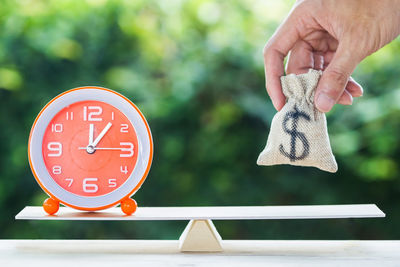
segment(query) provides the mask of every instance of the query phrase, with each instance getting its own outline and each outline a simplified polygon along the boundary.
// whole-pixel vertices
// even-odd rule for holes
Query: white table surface
[[[400,241],[283,241],[227,240],[221,241],[225,252],[213,253],[180,253],[178,249],[178,241],[169,240],[25,240],[0,240],[0,266],[38,266],[42,267],[47,266],[57,267],[106,266],[110,267],[121,266],[216,266],[314,266],[400,266]]]
[[[61,207],[56,215],[47,215],[44,211],[42,207],[35,207],[29,206],[24,208],[20,213],[16,215],[16,219],[29,220],[182,220],[201,219],[224,220],[239,220],[294,219],[318,219],[341,218],[360,218],[385,217],[385,215],[375,204],[358,204],[356,205],[328,205],[286,206],[229,206],[197,207],[139,207],[133,215],[129,216],[124,215],[120,208],[111,208],[103,211],[93,212],[85,212],[79,211],[66,207]]]

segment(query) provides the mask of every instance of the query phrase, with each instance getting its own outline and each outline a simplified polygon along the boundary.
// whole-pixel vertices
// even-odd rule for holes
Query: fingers
[[[305,42],[301,40],[299,40],[294,46],[290,52],[289,55],[286,66],[286,74],[298,74],[307,73],[309,69],[315,69],[314,62],[314,54],[313,49],[310,45]]]
[[[315,95],[315,104],[317,108],[322,112],[326,112],[330,111],[334,104],[338,102],[343,93],[348,82],[351,74],[356,66],[361,60],[355,56],[355,52],[350,49],[353,46],[347,45],[343,41],[339,46],[332,60],[324,72],[318,84]],[[352,89],[356,89],[355,84],[353,82],[349,85]],[[348,95],[344,94],[344,98],[348,97]],[[345,100],[348,101],[349,99]]]
[[[266,88],[274,106],[278,111],[285,105],[285,96],[283,95],[280,81],[280,77],[284,75],[284,65],[283,63],[284,59],[295,44],[299,37],[298,33],[295,26],[293,12],[291,12],[288,17],[269,40],[264,49],[264,61],[266,81]]]
[[[333,57],[333,53],[331,51],[323,52],[316,52],[310,44],[302,40],[298,40],[294,46],[291,50],[289,54],[286,66],[286,74],[292,74],[290,73],[298,74],[307,73],[309,69],[322,70],[329,64]],[[353,97],[351,98],[342,95],[336,103],[348,105],[351,104],[351,99],[354,97],[359,97],[363,95],[363,90],[361,86],[351,77],[350,77],[348,81],[345,90]]]
[[[285,97],[282,91],[280,77],[284,75],[283,68],[283,64],[284,56],[275,51],[271,52],[271,51],[267,53],[266,52],[264,57],[265,65],[266,87],[269,95],[276,110],[280,110],[284,106],[285,102]]]
[[[347,105],[351,105],[354,97],[359,97],[363,95],[363,89],[360,84],[359,84],[351,77],[350,77],[345,89],[337,102],[337,104]]]
[[[346,87],[346,90],[354,97],[359,97],[363,95],[363,90],[362,86],[358,83],[351,77],[350,77]]]
[[[353,102],[353,98],[351,94],[346,90],[344,90],[342,94],[339,98],[337,102],[337,104],[347,105],[351,105]]]
[[[311,46],[306,42],[299,40],[295,45],[290,52],[287,62],[286,69],[286,74],[292,74],[290,73],[298,74],[307,73],[309,69],[323,70],[325,63],[325,58],[326,56],[328,61],[332,60],[332,56],[315,52]],[[351,105],[354,97],[362,96],[363,90],[361,86],[350,76],[345,89],[339,98],[336,103],[344,105]]]

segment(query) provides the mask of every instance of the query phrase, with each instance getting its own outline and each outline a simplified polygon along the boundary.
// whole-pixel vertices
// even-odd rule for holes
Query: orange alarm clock
[[[129,100],[121,94],[105,88],[88,86],[73,89],[65,92],[52,99],[40,112],[33,124],[30,134],[28,148],[29,163],[34,176],[41,187],[50,197],[44,201],[43,208],[49,214],[53,214],[58,211],[60,203],[79,210],[94,211],[111,207],[120,204],[123,212],[128,215],[136,212],[137,204],[130,197],[140,188],[147,176],[151,165],[153,154],[153,142],[149,126],[145,118],[138,108]]]

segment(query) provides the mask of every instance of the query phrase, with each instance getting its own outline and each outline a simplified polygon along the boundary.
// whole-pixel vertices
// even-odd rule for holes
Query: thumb
[[[318,84],[315,94],[315,104],[318,110],[322,112],[327,112],[331,110],[333,106],[339,99],[345,89],[346,85],[348,82],[350,76],[359,62],[361,61],[357,55],[357,51],[352,50],[350,45],[343,44],[338,46],[336,53],[332,60],[326,69],[323,73],[321,78]]]

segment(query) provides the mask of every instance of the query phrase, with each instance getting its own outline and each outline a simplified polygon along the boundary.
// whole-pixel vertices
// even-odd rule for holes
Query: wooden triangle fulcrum
[[[221,244],[222,239],[211,220],[193,220],[192,218],[181,235],[179,239],[179,248],[181,252],[219,252],[223,251]]]

